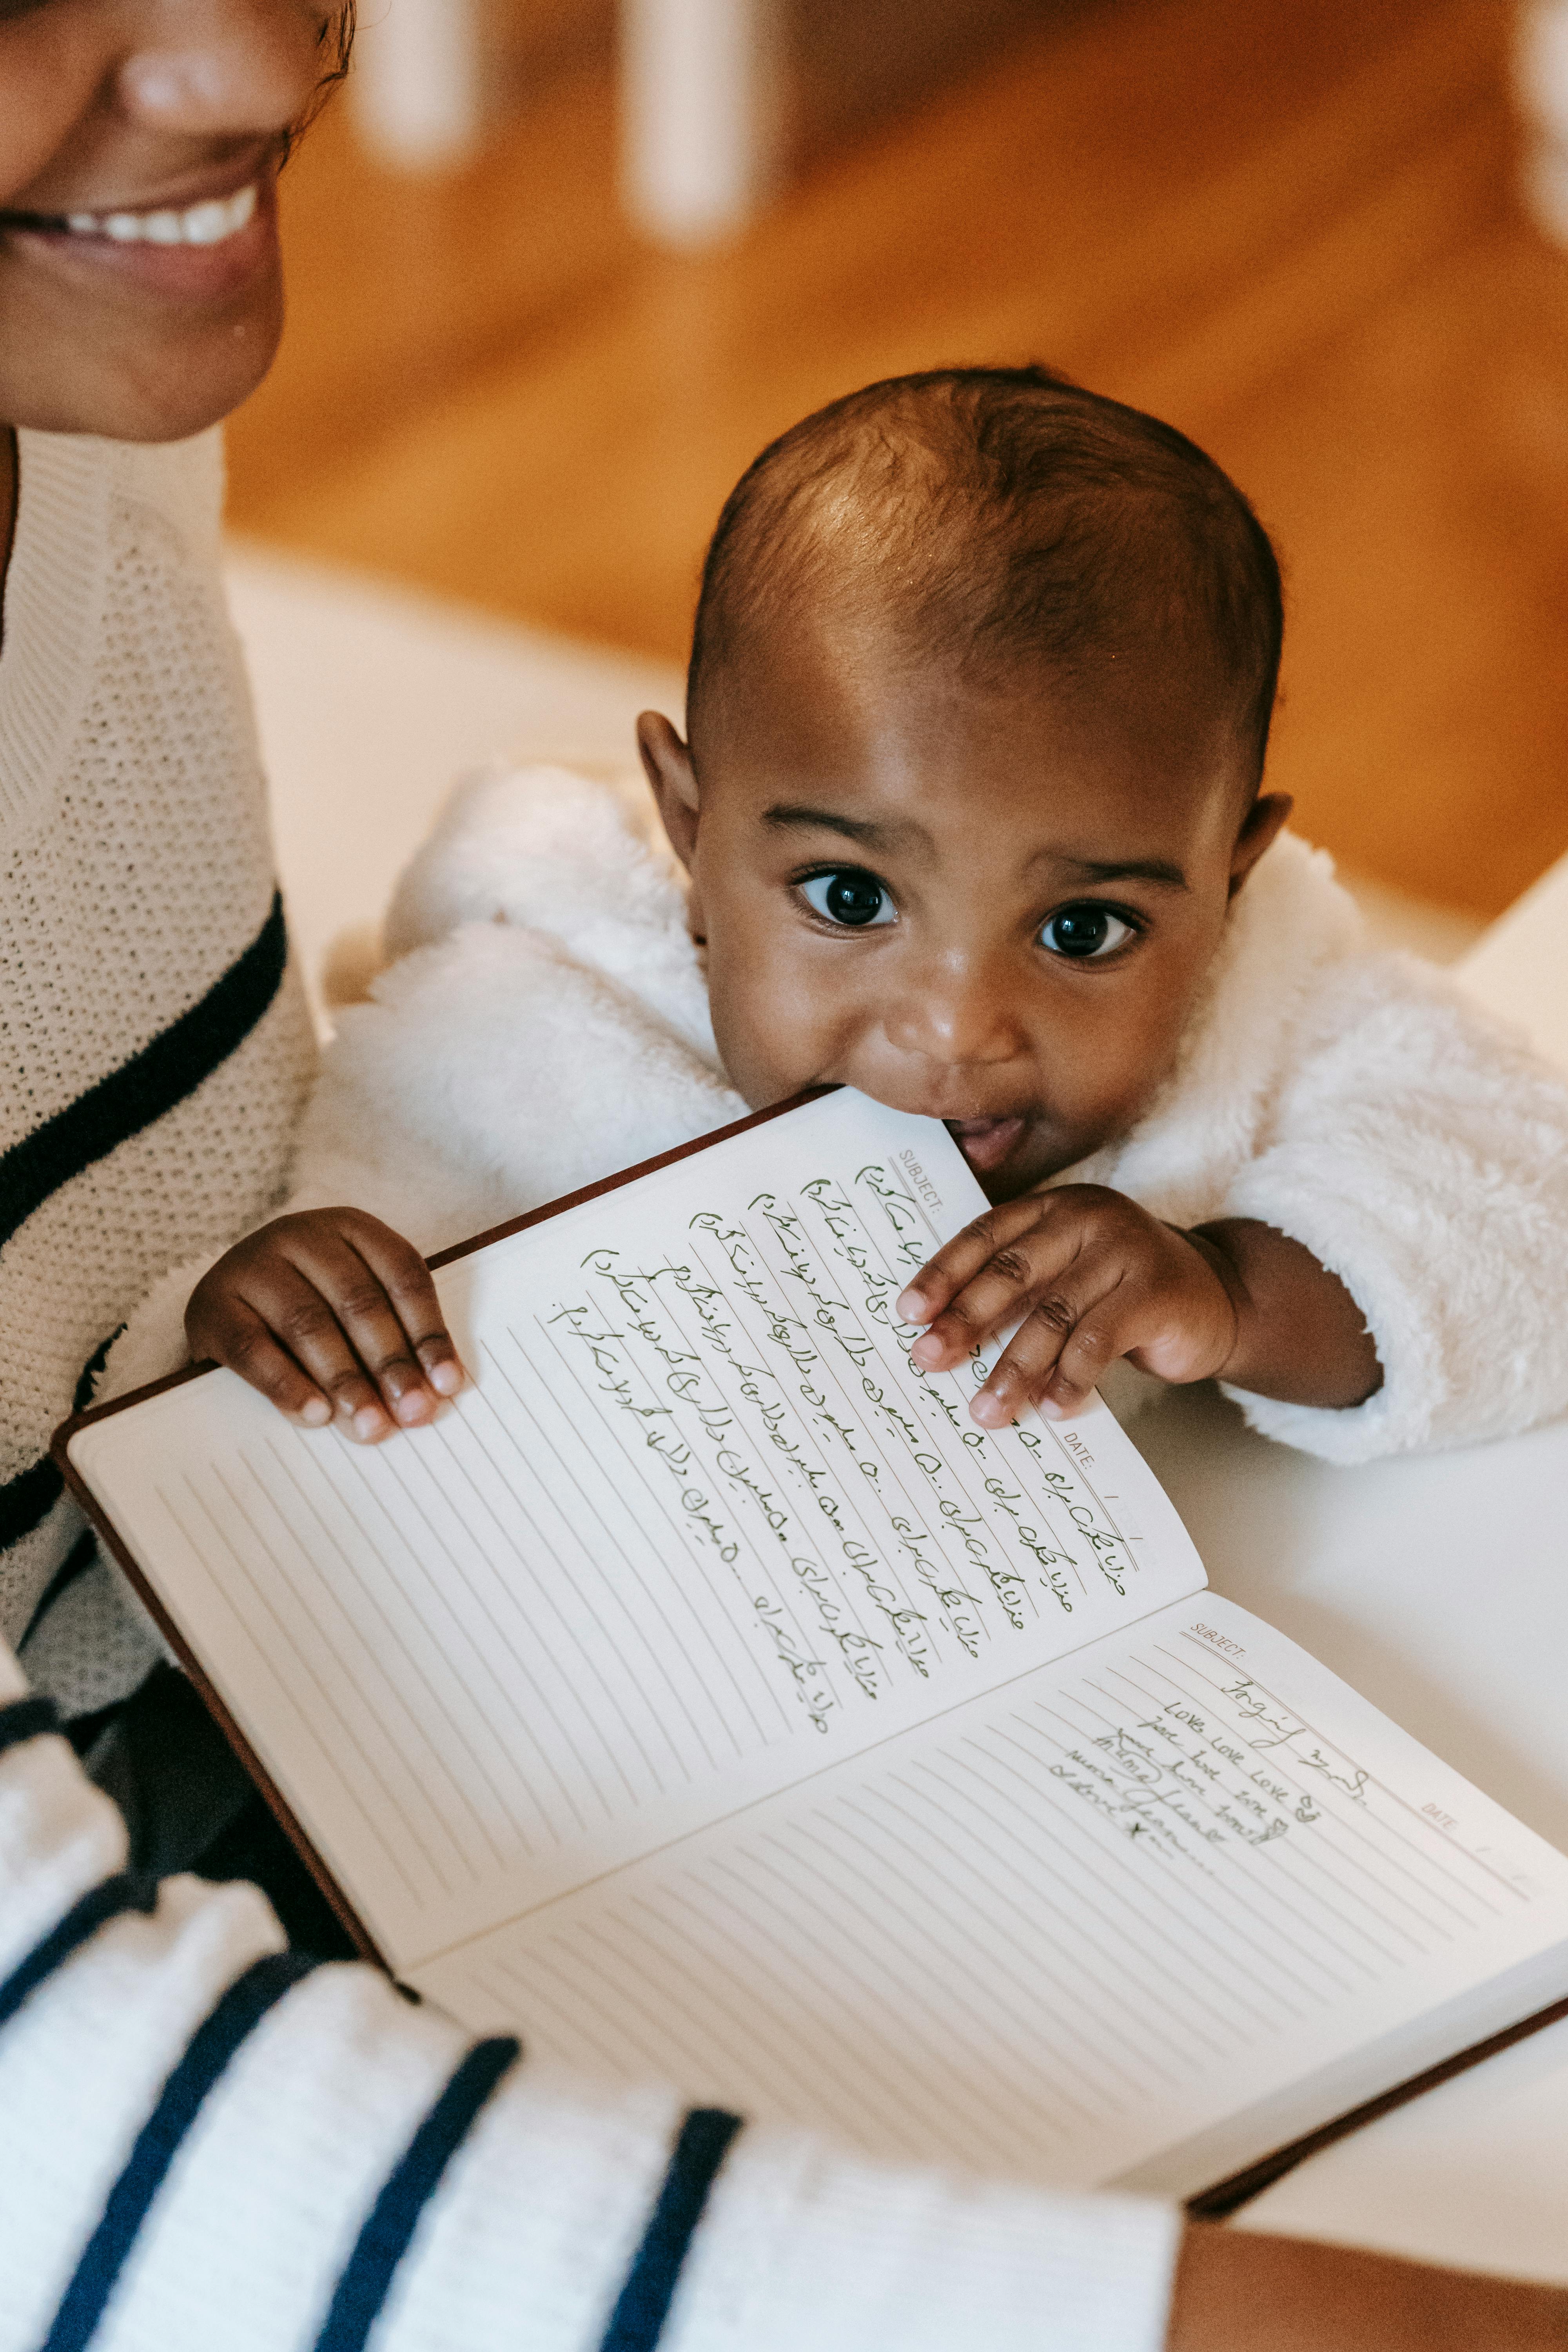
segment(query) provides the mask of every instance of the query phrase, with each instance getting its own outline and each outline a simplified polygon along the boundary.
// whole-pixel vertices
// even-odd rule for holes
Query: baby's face
[[[892,1107],[945,1120],[992,1201],[1010,1199],[1129,1129],[1165,1076],[1223,930],[1228,899],[1289,812],[1279,795],[1246,804],[1239,753],[1179,677],[1139,677],[1132,690],[1066,690],[1047,678],[988,692],[896,663],[866,637],[801,632],[726,686],[691,759],[669,723],[649,714],[638,735],[673,844],[692,875],[692,928],[706,942],[715,1038],[732,1082],[758,1108],[816,1083],[844,1082]]]

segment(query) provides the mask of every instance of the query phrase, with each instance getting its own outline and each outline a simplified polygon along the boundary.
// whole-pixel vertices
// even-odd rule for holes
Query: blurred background
[[[1562,10],[1462,0],[363,0],[357,66],[286,171],[283,217],[292,308],[279,366],[230,428],[230,524],[247,544],[405,583],[521,630],[482,643],[572,662],[571,638],[637,658],[600,671],[630,703],[684,654],[701,550],[728,486],[764,441],[816,404],[872,376],[946,361],[1039,358],[1172,420],[1210,449],[1252,497],[1282,552],[1289,604],[1271,782],[1297,795],[1298,826],[1450,953],[1568,847],[1568,257],[1551,123]],[[307,596],[318,574],[260,569]],[[521,669],[483,720],[496,733]]]

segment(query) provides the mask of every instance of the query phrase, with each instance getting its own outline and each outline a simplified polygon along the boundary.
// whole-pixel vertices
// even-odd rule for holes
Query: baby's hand
[[[948,1370],[1021,1316],[1025,1318],[970,1407],[973,1419],[988,1429],[1005,1426],[1031,1403],[1054,1419],[1078,1411],[1110,1363],[1122,1356],[1168,1381],[1194,1381],[1223,1371],[1237,1342],[1239,1302],[1225,1258],[1213,1244],[1164,1224],[1127,1197],[1100,1186],[1077,1185],[1022,1197],[990,1210],[934,1255],[897,1303],[901,1318],[931,1326],[910,1349],[913,1361],[926,1370]]]
[[[374,1217],[352,1208],[335,1208],[285,1215],[231,1248],[197,1285],[185,1313],[186,1335],[195,1359],[210,1358],[233,1369],[289,1416],[315,1427],[340,1417],[348,1434],[365,1444],[431,1420],[440,1400],[458,1391],[465,1378],[424,1261],[411,1244]]]

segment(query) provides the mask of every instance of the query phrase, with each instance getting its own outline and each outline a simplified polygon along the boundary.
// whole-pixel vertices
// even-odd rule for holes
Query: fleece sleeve
[[[1568,1411],[1568,1087],[1461,998],[1458,990],[1406,958],[1364,956],[1329,971],[1300,1026],[1289,1077],[1260,1149],[1232,1181],[1222,1214],[1259,1219],[1299,1240],[1343,1281],[1363,1311],[1383,1367],[1383,1386],[1361,1407],[1339,1411],[1294,1406],[1233,1391],[1249,1423],[1266,1434],[1339,1464],[1512,1434]]]
[[[556,2076],[505,2037],[477,2043],[433,2008],[408,2005],[375,1970],[294,1955],[257,1889],[127,1876],[123,1825],[0,1647],[0,2349],[90,2341],[104,2352],[304,2352],[374,2345],[377,2352],[1158,2352],[1164,2332],[1180,2215],[1149,2199],[1054,2195],[858,2160],[803,2134],[745,2125],[660,2091],[594,2088]]]

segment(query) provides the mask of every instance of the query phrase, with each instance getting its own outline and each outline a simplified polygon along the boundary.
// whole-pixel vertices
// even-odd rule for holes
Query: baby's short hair
[[[1255,782],[1261,774],[1277,683],[1284,617],[1275,551],[1247,500],[1213,460],[1173,427],[1037,366],[944,368],[880,381],[826,405],[773,442],[752,464],[726,501],[704,563],[688,680],[688,722],[697,720],[719,665],[772,617],[813,600],[842,612],[847,594],[887,615],[921,659],[950,657],[967,674],[986,679],[1022,658],[1089,683],[1100,664],[1150,649],[1209,668],[1217,706],[1231,714]]]

